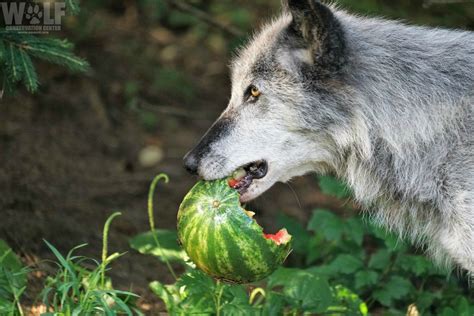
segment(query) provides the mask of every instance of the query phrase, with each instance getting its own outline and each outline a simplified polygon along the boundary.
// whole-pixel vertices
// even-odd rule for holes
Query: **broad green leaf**
[[[233,304],[250,306],[249,303],[249,298],[245,289],[244,286],[240,285],[232,284],[227,284],[223,283],[225,284],[220,284],[224,287],[223,296],[228,302]]]
[[[474,302],[472,302],[472,309],[467,299],[464,297],[460,297],[462,296],[455,298],[453,306],[457,306],[455,308],[459,316],[472,316],[474,311]]]
[[[404,297],[406,295],[411,291],[413,287],[409,280],[406,279],[399,276],[392,276],[388,281],[382,284],[383,288],[373,292],[373,297],[381,303],[386,306],[391,306],[393,303],[393,301]]]
[[[436,297],[433,293],[426,291],[419,294],[416,299],[416,305],[418,309],[421,313],[423,313],[425,309],[429,308],[433,303]]]
[[[353,256],[345,254],[339,254],[328,266],[335,272],[345,274],[350,274],[354,273],[363,267],[363,262],[359,259]]]
[[[366,270],[362,271],[358,271],[355,275],[355,281],[354,279],[356,289],[360,289],[365,287],[370,286],[376,285],[379,277],[379,275],[377,272],[369,270]]]
[[[282,293],[289,299],[288,302],[297,307],[309,312],[323,312],[332,304],[333,298],[331,290],[325,279],[303,270],[286,268],[280,268],[269,277],[269,287],[272,288],[276,286],[283,286]]]
[[[260,314],[251,306],[249,302],[249,298],[245,289],[242,285],[227,284],[223,283],[220,285],[224,287],[223,293],[221,299],[221,311],[223,315],[247,315],[251,316]]]
[[[185,299],[180,305],[180,307],[185,309],[190,312],[208,313],[215,311],[214,294],[216,291],[216,285],[213,279],[199,270],[191,270],[191,271],[181,276],[176,285],[184,290],[185,294]]]
[[[449,307],[444,307],[446,308],[443,308],[441,313],[440,316],[459,316],[458,314],[453,308]]]
[[[381,249],[371,256],[368,266],[373,269],[384,270],[390,263],[391,257],[391,253],[387,250],[385,249]]]
[[[170,261],[177,261],[183,263],[187,260],[187,256],[183,249],[179,245],[176,231],[156,229],[155,231],[157,235],[157,238],[162,248],[158,247],[154,239],[152,231],[146,232],[138,235],[129,240],[130,246],[141,253],[155,256],[162,260],[166,259]]]
[[[176,283],[178,286],[182,286],[186,287],[186,295],[211,295],[215,291],[216,287],[214,280],[209,276],[198,270],[193,269],[189,272],[182,275]]]
[[[373,225],[371,225],[372,229],[371,229],[373,234],[377,237],[383,240],[388,250],[389,250],[393,252],[400,251],[406,251],[408,247],[407,246],[402,240],[392,233],[387,231],[385,228],[379,226]]]
[[[316,209],[313,213],[313,215],[308,224],[308,230],[314,231],[318,234],[322,234],[326,239],[331,241],[340,239],[343,232],[344,226],[343,222],[337,215],[333,213],[328,210],[322,209]]]
[[[267,291],[267,295],[264,306],[263,311],[263,315],[266,316],[282,315],[285,304],[284,296],[280,293],[272,291]]]
[[[403,255],[398,258],[398,265],[405,271],[413,273],[417,276],[420,276],[426,273],[429,274],[433,270],[437,270],[430,261],[426,258],[422,256],[410,255]]]
[[[353,217],[346,220],[344,229],[345,233],[345,234],[349,239],[354,241],[358,246],[361,246],[362,244],[365,232],[365,226],[362,220],[358,217]]]
[[[256,316],[261,314],[260,312],[249,305],[238,304],[231,302],[223,305],[220,311],[221,311],[221,315],[246,315],[251,316],[255,315]]]

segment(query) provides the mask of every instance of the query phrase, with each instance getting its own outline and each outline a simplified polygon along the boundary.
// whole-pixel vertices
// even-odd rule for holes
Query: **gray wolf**
[[[248,201],[258,196],[278,181],[284,182],[310,172],[333,173],[348,183],[357,199],[377,222],[420,245],[440,264],[461,267],[474,275],[474,33],[406,25],[399,22],[356,16],[314,0],[286,0],[282,14],[258,32],[232,63],[232,94],[228,106],[194,149],[185,156],[185,168],[207,180],[226,177],[242,165],[248,174],[240,188],[242,201]]]

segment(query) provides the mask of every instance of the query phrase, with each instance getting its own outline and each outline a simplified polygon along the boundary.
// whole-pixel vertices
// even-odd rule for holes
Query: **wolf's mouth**
[[[259,160],[261,161],[256,161],[245,165],[239,168],[234,172],[232,176],[228,181],[230,186],[235,189],[241,194],[245,193],[252,183],[253,179],[259,179],[264,178],[268,171],[268,163],[264,160]]]

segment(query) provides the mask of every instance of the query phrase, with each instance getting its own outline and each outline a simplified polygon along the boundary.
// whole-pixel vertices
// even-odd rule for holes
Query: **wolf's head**
[[[252,175],[251,180],[241,190],[241,200],[246,201],[254,198],[279,181],[286,181],[293,177],[315,170],[320,170],[333,163],[334,157],[333,149],[334,141],[331,135],[341,126],[348,123],[350,115],[347,105],[335,91],[344,89],[342,82],[346,60],[346,48],[343,29],[330,8],[314,0],[284,1],[284,12],[280,17],[265,27],[240,53],[232,64],[232,95],[227,108],[200,141],[198,145],[184,157],[185,166],[189,171],[209,180],[229,176],[235,170],[242,167]]]

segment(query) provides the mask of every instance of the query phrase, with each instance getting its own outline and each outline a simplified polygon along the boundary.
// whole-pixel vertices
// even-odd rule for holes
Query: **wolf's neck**
[[[353,17],[346,24],[348,47],[351,62],[347,74],[347,80],[355,91],[355,102],[367,125],[392,148],[396,149],[406,144],[426,143],[443,134],[445,129],[450,129],[454,121],[458,119],[461,109],[462,99],[473,98],[474,66],[474,33],[442,30],[435,30],[406,26],[393,22],[365,19],[355,22]]]
[[[429,203],[436,200],[436,183],[439,179],[439,169],[452,146],[459,141],[458,132],[473,121],[466,121],[466,114],[471,115],[473,105],[474,59],[474,33],[442,30],[436,30],[402,25],[398,23],[374,19],[362,19],[339,12],[338,17],[345,29],[350,62],[344,78],[350,90],[353,116],[351,129],[338,133],[334,138],[343,142],[339,144],[344,153],[341,165],[337,171],[353,188],[357,197],[367,204],[377,201],[383,191],[391,199],[404,202],[409,200],[415,203]]]

